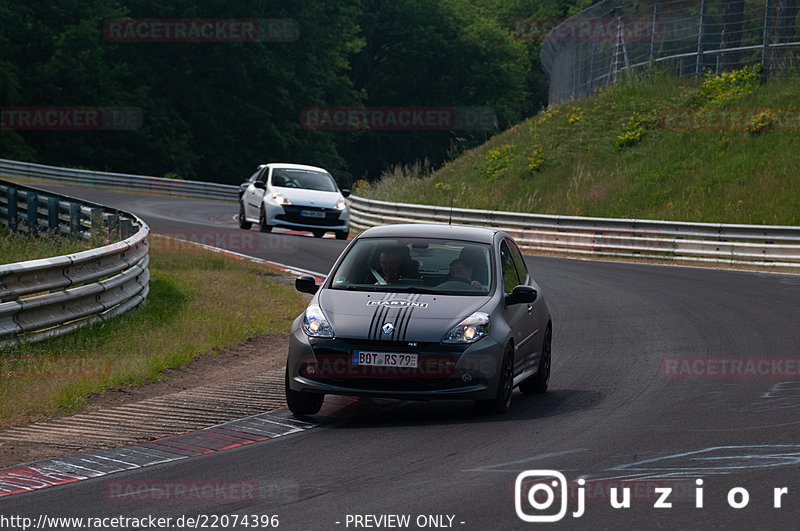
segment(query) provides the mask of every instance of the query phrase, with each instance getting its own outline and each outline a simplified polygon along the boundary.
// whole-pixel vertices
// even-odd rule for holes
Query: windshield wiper
[[[341,286],[333,285],[331,289],[339,290],[358,291],[383,291],[383,286],[379,285],[345,285]]]
[[[339,286],[333,285],[330,289],[353,291],[385,292],[388,293],[417,293],[437,295],[451,295],[455,296],[468,295],[488,295],[485,291],[472,290],[456,291],[448,291],[437,289],[433,287],[410,285],[383,285],[378,284],[374,285],[349,285]]]

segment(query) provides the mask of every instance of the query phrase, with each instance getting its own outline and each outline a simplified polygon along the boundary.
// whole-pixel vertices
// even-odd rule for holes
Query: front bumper
[[[503,352],[502,346],[489,336],[471,345],[447,345],[440,343],[419,343],[341,339],[309,339],[296,321],[292,329],[287,366],[291,390],[343,395],[423,400],[438,399],[489,399],[496,396],[499,367]],[[418,365],[416,369],[393,367],[364,367],[351,364],[353,350],[399,353],[418,353]]]
[[[276,227],[311,230],[316,229],[324,229],[328,231],[349,231],[349,206],[341,211],[335,209],[301,205],[290,205],[280,206],[265,201],[265,212],[268,224]],[[301,211],[309,211],[324,214],[323,218],[303,216]]]

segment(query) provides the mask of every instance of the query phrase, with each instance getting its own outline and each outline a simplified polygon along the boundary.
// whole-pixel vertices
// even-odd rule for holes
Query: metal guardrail
[[[523,249],[558,253],[636,258],[654,258],[685,261],[731,263],[771,266],[800,267],[800,227],[780,226],[766,226],[563,216],[468,209],[386,202],[350,196],[351,226],[360,229],[387,223],[449,223],[490,226],[502,229],[512,234]]]
[[[148,226],[136,216],[100,205],[5,181],[0,181],[0,220],[6,222],[12,231],[26,232],[32,235],[40,232],[76,234],[86,238],[100,234],[116,242],[98,248],[63,256],[0,265],[0,347],[21,342],[33,342],[63,334],[92,323],[122,314],[145,300],[149,289],[149,264]]]
[[[177,179],[86,170],[65,168],[16,161],[4,159],[0,159],[0,176],[15,178],[31,179],[92,187],[110,187],[131,190],[140,190],[178,196],[210,199],[237,200],[238,196],[238,186],[206,182],[189,181]]]
[[[493,211],[385,202],[350,195],[348,202],[351,207],[351,225],[358,230],[385,223],[416,222],[452,223],[498,227],[511,233],[523,249],[577,255],[665,259],[679,261],[751,264],[759,266],[800,267],[800,227],[750,225],[581,217]],[[43,179],[93,186],[122,186],[122,182],[73,176],[75,172],[97,175],[121,175],[66,169],[9,161],[0,159],[0,174],[8,173],[6,168],[15,168],[16,176],[31,178],[31,172]],[[212,185],[219,188],[206,188],[202,197],[223,200],[236,200],[236,186]],[[161,190],[152,186],[154,177],[123,175],[132,189]],[[195,186],[209,186],[213,184],[177,180],[188,190]],[[49,168],[46,174],[39,168]]]

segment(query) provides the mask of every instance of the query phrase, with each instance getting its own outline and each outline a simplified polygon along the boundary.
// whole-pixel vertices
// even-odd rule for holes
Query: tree
[[[491,13],[464,0],[399,0],[392,2],[365,0],[360,24],[366,45],[353,59],[352,78],[357,88],[366,94],[365,104],[371,106],[420,107],[489,107],[494,111],[501,129],[521,118],[527,95],[526,75],[530,69],[530,62],[523,44],[509,38],[507,22],[502,23]],[[484,141],[488,132],[483,130],[437,131],[433,130],[407,131],[364,131],[342,147],[342,152],[351,162],[355,175],[376,177],[380,171],[394,164],[427,159],[435,166],[444,160],[451,146],[463,149]]]

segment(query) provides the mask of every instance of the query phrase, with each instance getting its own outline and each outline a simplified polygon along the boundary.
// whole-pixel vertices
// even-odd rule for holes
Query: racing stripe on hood
[[[379,339],[379,335],[383,320],[390,308],[379,304],[373,314],[368,333],[368,339],[375,340]],[[381,300],[381,302],[393,299],[398,293],[390,293]]]
[[[406,335],[409,322],[414,311],[414,307],[408,307],[404,313],[403,317],[401,317],[397,325],[396,329],[398,333],[398,340],[403,341],[406,339]],[[411,297],[411,302],[417,302],[421,296],[420,294],[416,294]]]
[[[395,326],[392,332],[391,338],[392,341],[401,339],[400,334],[400,330],[405,315],[409,313],[410,309],[407,307],[399,309],[394,322]]]
[[[403,340],[402,330],[403,324],[408,318],[413,310],[412,307],[407,306],[405,307],[399,308],[393,322],[394,326],[390,339],[393,341],[397,340],[399,341]],[[419,294],[408,297],[408,302],[414,302],[419,298]]]
[[[379,305],[373,314],[372,321],[371,320],[368,336],[369,339],[376,339],[381,325],[382,315],[386,311],[386,307]]]

